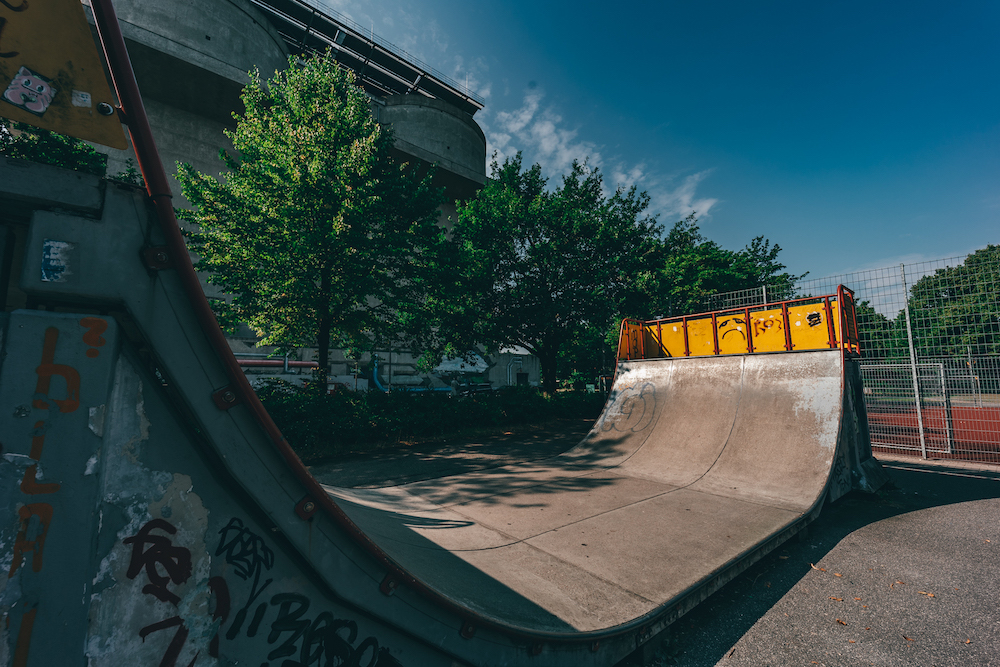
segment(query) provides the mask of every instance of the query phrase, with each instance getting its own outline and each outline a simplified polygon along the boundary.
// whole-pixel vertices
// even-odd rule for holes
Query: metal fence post
[[[954,427],[951,403],[944,363],[939,363],[939,368],[943,397],[943,403],[944,407],[946,436],[947,454],[953,454],[953,435]]]
[[[922,458],[926,460],[927,456],[922,410],[922,403],[916,366],[916,356],[913,341],[910,312],[908,304],[908,289],[905,276],[905,265],[900,263],[900,268],[903,291],[905,319],[906,324],[910,363],[917,418],[920,445]]]

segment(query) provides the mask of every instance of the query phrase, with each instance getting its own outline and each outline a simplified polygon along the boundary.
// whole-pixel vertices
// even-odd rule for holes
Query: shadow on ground
[[[405,446],[367,456],[355,456],[339,461],[310,466],[310,471],[317,480],[326,485],[349,488],[369,488],[391,486],[461,474],[502,466],[510,463],[540,461],[557,455],[577,445],[589,431],[594,420],[578,419],[559,419],[540,425],[513,428],[505,433],[470,440],[444,439]]]

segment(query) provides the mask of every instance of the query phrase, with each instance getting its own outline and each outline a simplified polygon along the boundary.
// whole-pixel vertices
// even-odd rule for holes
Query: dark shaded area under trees
[[[284,435],[306,463],[310,464],[380,448],[394,448],[411,440],[438,439],[461,433],[478,435],[524,425],[537,424],[560,418],[577,419],[582,418],[597,419],[604,404],[603,395],[580,392],[559,392],[547,396],[529,388],[515,388],[458,398],[431,392],[352,392],[343,390],[326,394],[307,391],[279,382],[270,382],[257,387],[258,395]]]

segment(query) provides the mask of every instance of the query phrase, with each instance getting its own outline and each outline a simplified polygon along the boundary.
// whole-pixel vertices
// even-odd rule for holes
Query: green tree
[[[901,317],[891,321],[884,315],[875,310],[869,301],[865,300],[855,304],[855,309],[858,325],[859,341],[862,355],[867,359],[874,359],[901,362],[908,359],[908,349],[906,337],[905,321]]]
[[[785,266],[776,259],[782,248],[758,235],[747,247],[739,251],[727,250],[705,237],[701,232],[696,214],[692,214],[674,225],[648,259],[647,266],[628,305],[627,314],[641,318],[678,316],[703,311],[708,297],[717,293],[753,288],[762,285],[780,285],[790,294],[791,286],[803,276],[794,276],[784,272]]]
[[[265,344],[285,349],[316,344],[323,387],[332,345],[370,349],[380,339],[397,335],[415,341],[428,337],[433,296],[428,292],[444,233],[435,223],[442,193],[430,186],[430,174],[420,175],[417,167],[396,162],[391,156],[393,137],[373,119],[369,100],[349,71],[339,68],[331,57],[315,56],[300,64],[290,60],[289,68],[265,84],[257,72],[243,92],[244,114],[236,116],[237,130],[227,133],[239,157],[221,154],[228,170],[219,180],[180,164],[178,178],[193,209],[180,215],[196,227],[189,235],[190,248],[200,257],[197,268],[208,273],[208,281],[230,297],[213,300],[221,323],[229,329],[246,322]]]
[[[547,190],[539,164],[524,170],[520,154],[492,167],[492,176],[477,198],[459,207],[454,229],[459,279],[464,292],[463,309],[474,337],[494,348],[521,344],[540,360],[544,391],[553,392],[557,385],[557,360],[561,349],[588,326],[603,330],[621,310],[623,300],[646,254],[652,250],[659,229],[654,217],[643,215],[650,201],[646,193],[620,189],[608,198],[604,194],[601,173],[575,161],[556,189]]]
[[[107,156],[98,152],[91,146],[83,141],[48,130],[34,127],[24,123],[14,122],[9,128],[5,121],[0,121],[0,154],[8,156],[75,170],[99,176],[105,175],[107,163]]]
[[[937,270],[934,274],[919,279],[910,289],[909,306],[917,354],[920,358],[947,356],[964,357],[970,348],[974,354],[1000,354],[1000,245],[989,245],[970,254],[961,265]]]

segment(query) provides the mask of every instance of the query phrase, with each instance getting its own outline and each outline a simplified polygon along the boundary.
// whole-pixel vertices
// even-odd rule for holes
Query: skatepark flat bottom
[[[455,603],[504,626],[562,634],[598,632],[627,624],[672,603],[812,512],[822,501],[833,467],[844,404],[842,356],[837,350],[787,354],[623,361],[604,413],[580,445],[546,461],[519,463],[459,475],[373,489],[326,488],[348,515],[399,567]]]

